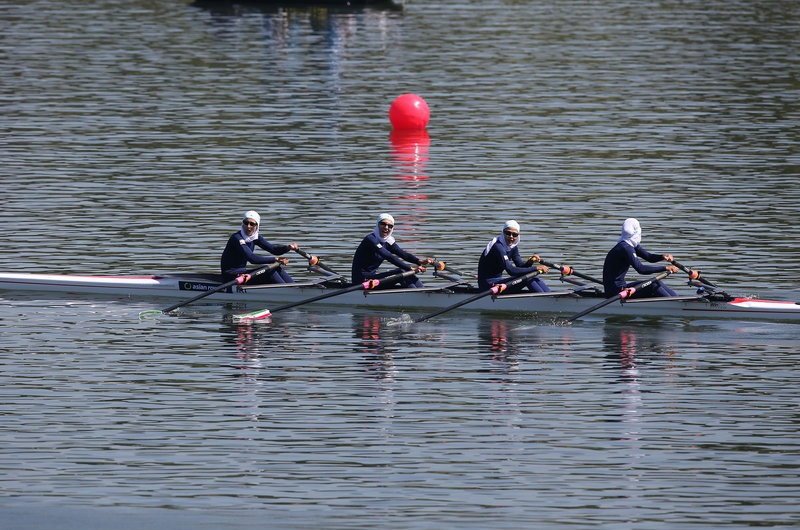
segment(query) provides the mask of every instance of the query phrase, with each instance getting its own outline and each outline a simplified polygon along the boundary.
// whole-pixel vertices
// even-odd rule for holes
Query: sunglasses
[[[387,223],[383,222],[380,222],[379,225],[382,226],[386,227],[390,229],[393,229],[394,225],[392,224]]]
[[[243,225],[248,226],[258,226],[258,223],[251,221],[244,220],[243,223]]]
[[[513,232],[507,230],[503,233],[507,236],[512,237],[514,238],[519,237],[519,233]]]

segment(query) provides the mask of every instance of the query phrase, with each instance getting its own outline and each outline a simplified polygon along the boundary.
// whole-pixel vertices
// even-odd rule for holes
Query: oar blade
[[[262,309],[255,311],[241,314],[233,315],[232,320],[235,323],[246,323],[253,322],[266,319],[270,317],[272,313],[269,309]]]

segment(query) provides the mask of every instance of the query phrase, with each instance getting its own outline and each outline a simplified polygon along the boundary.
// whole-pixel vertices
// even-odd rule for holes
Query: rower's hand
[[[296,243],[291,243],[287,245],[291,251],[298,251],[299,247]]]
[[[535,254],[534,255],[530,257],[526,263],[526,267],[527,265],[529,267],[534,265],[535,263],[539,263],[541,259],[539,255]]]
[[[421,265],[416,268],[416,272],[419,273],[425,273],[427,269],[426,268],[424,265]]]
[[[549,268],[547,266],[541,265],[537,267],[537,271],[541,274],[544,274],[548,272],[549,270]]]
[[[679,268],[673,265],[669,265],[665,267],[666,270],[672,274],[677,273],[679,272]]]
[[[434,259],[429,257],[428,258],[424,258],[419,260],[418,264],[421,265],[430,265],[434,264]]]
[[[673,262],[674,260],[674,259],[673,255],[669,254],[664,254],[663,257],[664,260],[669,262]]]
[[[280,263],[284,267],[288,265],[289,261],[289,259],[284,257],[278,257],[277,259],[276,257],[276,262]]]

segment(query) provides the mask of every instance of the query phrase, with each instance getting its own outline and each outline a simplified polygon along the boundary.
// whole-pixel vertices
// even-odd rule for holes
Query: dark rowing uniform
[[[501,238],[496,238],[490,248],[485,249],[479,260],[478,267],[478,285],[481,290],[486,290],[496,284],[508,279],[503,277],[503,273],[506,272],[513,277],[521,276],[537,270],[537,266],[527,266],[521,257],[517,246],[507,247],[503,242]],[[514,287],[509,292],[520,291],[525,287],[534,292],[550,292],[549,287],[539,277],[534,277],[525,283]]]
[[[636,282],[626,283],[625,276],[631,266],[639,273],[645,275],[655,274],[666,271],[666,266],[653,266],[644,264],[639,258],[651,263],[655,263],[664,259],[662,255],[650,253],[638,245],[634,247],[624,241],[619,241],[608,253],[605,259],[603,269],[603,279],[605,296],[610,297],[618,294],[627,287],[635,286],[646,280],[641,280]],[[677,296],[675,292],[659,280],[644,289],[635,293],[633,297]]]
[[[275,263],[276,259],[274,255],[281,255],[292,249],[287,245],[276,245],[269,242],[261,236],[249,242],[241,230],[231,235],[221,256],[220,265],[222,274],[231,279],[238,275],[250,272],[247,267],[248,263],[259,265]],[[281,267],[280,267],[273,271],[265,273],[253,278],[252,283],[294,283],[294,279]],[[256,245],[274,256],[268,256],[258,255],[253,252]]]
[[[381,241],[379,237],[373,232],[364,237],[354,254],[351,271],[351,275],[353,284],[362,283],[369,279],[378,279],[413,269],[409,263],[417,264],[421,261],[417,256],[402,249],[396,242],[390,243]],[[381,285],[381,287],[389,287],[399,284],[407,289],[411,287],[420,288],[424,286],[415,274],[387,285]],[[398,268],[379,273],[378,269],[384,261],[388,261]]]

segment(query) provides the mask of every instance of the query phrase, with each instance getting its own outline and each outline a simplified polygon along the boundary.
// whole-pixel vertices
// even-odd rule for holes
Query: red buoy
[[[428,106],[424,99],[417,95],[413,94],[403,94],[395,99],[390,108],[389,113],[389,118],[392,125],[395,129],[408,130],[417,130],[426,128],[430,118],[430,111]]]

